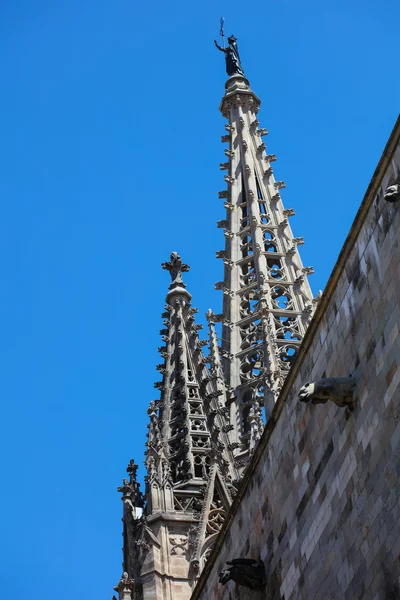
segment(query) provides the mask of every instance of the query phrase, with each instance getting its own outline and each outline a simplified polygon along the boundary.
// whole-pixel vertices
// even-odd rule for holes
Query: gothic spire
[[[313,272],[312,267],[303,267],[298,250],[304,239],[294,237],[288,221],[295,211],[284,208],[281,196],[284,182],[275,180],[272,164],[276,159],[275,154],[267,154],[264,140],[268,130],[259,127],[257,116],[260,102],[243,73],[235,37],[231,35],[228,48],[219,47],[225,55],[228,78],[220,109],[227,121],[222,141],[226,144],[224,161],[220,165],[227,186],[218,195],[223,200],[227,215],[217,225],[224,230],[225,245],[216,255],[224,262],[224,277],[215,287],[223,292],[222,314],[207,313],[209,333],[209,357],[204,357],[203,348],[208,342],[199,340],[198,331],[203,327],[195,322],[196,309],[191,306],[191,298],[182,277],[190,269],[175,251],[163,266],[171,275],[161,330],[162,344],[159,349],[162,360],[157,368],[162,377],[155,384],[160,397],[151,401],[148,410],[149,420],[145,457],[146,487],[143,498],[136,480],[136,464],[131,460],[127,469],[129,476],[119,489],[123,499],[124,547],[123,575],[116,589],[120,600],[170,600],[189,597],[211,550],[236,491],[237,484],[263,430],[261,412],[263,405],[267,416],[272,409],[310,321],[316,301],[312,296],[307,277]]]
[[[230,408],[231,423],[236,424],[230,439],[241,447],[235,452],[246,462],[262,429],[260,410],[264,404],[267,416],[272,409],[312,316],[315,304],[307,278],[313,271],[312,267],[304,267],[297,247],[304,243],[302,237],[294,237],[288,220],[295,214],[293,209],[285,209],[281,196],[285,183],[275,179],[272,164],[276,159],[275,154],[268,154],[265,141],[268,129],[260,128],[257,115],[261,102],[251,89],[249,82],[240,71],[232,73],[225,84],[226,92],[222,100],[220,109],[227,122],[221,141],[228,146],[224,149],[225,161],[220,164],[227,187],[218,194],[223,201],[227,216],[216,225],[224,230],[225,247],[215,254],[224,261],[224,279],[214,285],[223,292],[222,342],[221,347],[222,362],[228,388],[235,390],[235,399]]]
[[[148,412],[149,416],[148,435],[145,463],[147,471],[145,497],[146,503],[143,516],[129,528],[135,532],[126,545],[124,567],[130,577],[146,585],[142,575],[151,572],[154,580],[162,571],[173,582],[174,578],[183,578],[189,587],[193,586],[231,502],[239,475],[235,465],[228,435],[230,428],[225,386],[221,372],[217,373],[213,366],[209,371],[202,347],[208,343],[199,339],[198,332],[203,326],[195,323],[196,309],[191,306],[191,297],[181,276],[190,269],[174,251],[169,260],[161,265],[171,273],[171,282],[166,298],[163,327],[160,332],[164,344],[158,349],[163,360],[157,367],[163,378],[155,383],[161,398],[150,402]],[[125,486],[119,489],[124,494]]]

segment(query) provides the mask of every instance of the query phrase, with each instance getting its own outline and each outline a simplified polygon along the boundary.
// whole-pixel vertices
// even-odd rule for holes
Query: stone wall
[[[400,598],[400,371],[399,333],[400,321],[400,273],[399,262],[400,202],[391,204],[383,199],[384,191],[397,175],[400,167],[400,125],[398,121],[375,173],[294,365],[212,553],[193,594],[192,599],[258,599],[394,600]],[[298,403],[297,392],[305,382],[325,377],[344,377],[350,374],[355,378],[358,404],[350,415],[332,403],[314,405]],[[228,560],[240,557],[261,559],[266,567],[267,585],[263,592],[254,592],[231,581],[224,586],[218,583],[218,575]]]

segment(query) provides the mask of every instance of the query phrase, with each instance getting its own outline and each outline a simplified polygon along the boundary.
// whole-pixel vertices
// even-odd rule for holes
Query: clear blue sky
[[[142,466],[149,401],[156,397],[159,330],[169,275],[158,266],[176,249],[192,268],[186,279],[202,323],[207,309],[221,310],[221,292],[212,291],[214,282],[222,278],[222,263],[214,257],[225,241],[215,222],[225,216],[217,192],[225,186],[218,164],[224,160],[220,137],[225,123],[218,110],[225,79],[223,57],[212,45],[219,32],[219,16],[225,15],[227,33],[237,35],[245,72],[263,102],[259,116],[261,126],[269,128],[268,151],[277,154],[276,178],[285,179],[284,204],[297,210],[292,223],[295,234],[304,236],[303,262],[316,268],[310,282],[315,293],[324,287],[398,113],[400,91],[398,29],[400,6],[397,0],[338,0],[334,2],[274,0],[255,2],[204,0],[200,3],[114,0],[18,0],[0,3],[1,97],[0,191],[2,206],[0,229],[2,292],[0,296],[1,322],[1,497],[0,596],[17,600],[109,599],[121,573],[121,502],[117,490],[131,456]]]

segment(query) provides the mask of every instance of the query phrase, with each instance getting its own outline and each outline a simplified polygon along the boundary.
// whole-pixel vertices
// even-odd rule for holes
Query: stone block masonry
[[[192,595],[192,599],[255,600],[265,598],[272,600],[393,600],[400,599],[400,312],[400,203],[388,203],[383,197],[386,189],[398,176],[400,169],[400,123],[398,119],[300,350],[297,360],[291,370],[218,539]],[[314,405],[299,403],[297,394],[303,384],[325,377],[346,377],[351,375],[356,379],[357,406],[351,414],[331,403]],[[228,560],[240,557],[261,559],[266,567],[267,579],[266,591],[256,592],[230,581],[224,586],[217,581]]]

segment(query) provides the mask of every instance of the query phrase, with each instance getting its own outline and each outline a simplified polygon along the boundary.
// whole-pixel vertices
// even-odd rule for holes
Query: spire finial
[[[136,480],[136,474],[138,467],[134,461],[135,460],[131,459],[126,470],[129,475],[130,475],[131,479],[131,483],[132,481],[132,480]]]
[[[235,75],[239,75],[244,76],[244,72],[241,63],[237,43],[237,39],[233,34],[227,38],[228,43],[228,47],[225,48],[225,38],[223,26],[223,18],[221,18],[221,28],[220,32],[222,37],[223,43],[223,47],[219,46],[215,39],[214,42],[216,47],[225,54],[226,66],[226,71],[229,77]]]
[[[184,287],[185,286],[182,280],[182,272],[188,272],[190,269],[189,265],[183,263],[180,255],[176,252],[172,252],[170,258],[170,262],[161,263],[162,268],[169,271],[171,276],[172,283],[170,287],[175,286],[178,284]]]

